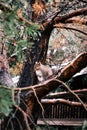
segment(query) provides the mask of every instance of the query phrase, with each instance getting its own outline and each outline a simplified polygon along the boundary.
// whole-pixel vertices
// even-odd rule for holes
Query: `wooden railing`
[[[51,99],[43,99],[42,102],[43,107],[45,112],[44,113],[44,117],[41,113],[37,123],[40,125],[46,125],[46,123],[47,121],[47,124],[52,125],[57,125],[72,126],[82,126],[82,124],[83,124],[86,119],[87,121],[87,112],[79,101],[78,103],[77,100],[73,96],[66,92],[65,92],[61,94],[65,95],[69,94],[68,95],[67,97],[66,95],[66,101],[65,99],[61,99],[59,98],[63,96],[60,94],[61,95],[54,94],[53,98],[54,97],[58,97],[56,99],[52,99],[49,95],[48,97]],[[86,97],[83,96],[83,94],[81,95],[81,93],[78,89],[77,93],[76,91],[77,95],[79,91],[80,95],[81,99],[83,99],[84,102],[87,107],[87,102]],[[87,91],[82,90],[82,94],[83,93],[85,93],[84,95],[86,95],[87,94],[86,91],[87,93]]]

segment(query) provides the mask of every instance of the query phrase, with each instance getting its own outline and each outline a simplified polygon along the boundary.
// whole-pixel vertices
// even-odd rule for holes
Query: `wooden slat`
[[[61,120],[55,119],[45,119],[45,123],[43,119],[38,119],[37,124],[40,125],[46,125],[47,122],[48,125],[57,126],[82,126],[85,120],[87,121],[87,119],[76,119],[78,120],[74,119],[59,119]]]

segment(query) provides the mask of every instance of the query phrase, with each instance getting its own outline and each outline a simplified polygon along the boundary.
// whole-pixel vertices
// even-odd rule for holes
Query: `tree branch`
[[[71,18],[67,20],[66,19],[66,23],[76,23],[80,25],[83,25],[81,24],[86,25],[87,25],[87,20],[79,17],[80,18]]]
[[[71,94],[75,96],[82,105],[87,112],[87,108],[84,103],[79,97],[76,93],[75,93],[63,82],[57,79],[57,81],[63,85]]]
[[[85,8],[79,9],[69,13],[62,16],[59,16],[54,19],[54,23],[59,23],[60,22],[64,23],[66,20],[76,16],[82,15],[86,13],[87,13],[87,7]]]
[[[54,76],[54,78],[48,80],[43,82],[43,83],[37,85],[21,88],[14,88],[14,90],[23,91],[28,90],[26,91],[30,90],[29,91],[26,95],[26,97],[30,95],[29,94],[31,95],[29,96],[34,95],[33,89],[35,89],[36,93],[39,99],[40,98],[41,98],[47,94],[51,91],[57,88],[58,88],[58,87],[61,83],[58,82],[57,79],[63,81],[63,82],[68,81],[71,77],[82,69],[87,66],[87,53],[85,52],[86,53],[82,53],[75,58],[72,62],[63,69],[62,70],[60,76]]]
[[[46,98],[50,99],[57,98],[67,98],[65,99],[69,98],[72,98],[73,94],[72,96],[70,92],[58,92],[56,93],[52,93],[46,96]],[[80,89],[76,90],[72,90],[73,92],[79,95],[79,97],[82,97],[87,95],[87,89]]]
[[[87,35],[87,33],[80,30],[76,28],[72,27],[66,26],[63,24],[59,25],[61,24],[55,24],[54,27],[65,29],[69,29],[72,30],[77,31],[85,35]]]
[[[14,105],[17,109],[18,110],[23,114],[24,119],[26,126],[26,130],[31,130],[30,126],[29,125],[27,115],[18,105]]]
[[[67,20],[73,17],[85,14],[86,12],[87,14],[87,6],[86,8],[78,9],[69,13],[62,16],[60,16],[56,17],[53,21],[51,20],[44,23],[43,22],[43,26],[46,28],[51,22],[52,25],[60,23],[65,23],[66,21]]]
[[[81,106],[83,105],[79,102],[71,101],[64,99],[42,99],[41,102],[42,104],[46,103],[47,104],[52,104],[61,103],[66,104],[72,106]],[[84,105],[87,107],[87,104]]]

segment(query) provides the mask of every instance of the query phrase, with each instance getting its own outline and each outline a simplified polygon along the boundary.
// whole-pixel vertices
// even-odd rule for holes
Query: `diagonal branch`
[[[79,9],[69,13],[62,16],[57,17],[54,19],[54,23],[62,22],[63,23],[68,19],[76,16],[83,15],[87,13],[87,7],[85,8]]]
[[[85,15],[87,12],[87,7],[85,8],[78,9],[69,13],[62,16],[60,16],[56,17],[53,21],[51,20],[44,23],[43,24],[44,27],[47,27],[51,22],[52,26],[54,24],[61,23],[65,23],[66,21],[67,20],[76,16],[83,15]]]
[[[30,91],[25,95],[28,96],[30,95],[28,94],[32,95],[30,94],[34,94],[33,89],[35,89],[36,93],[39,98],[41,98],[47,94],[51,91],[57,88],[58,88],[58,87],[61,83],[58,82],[57,79],[62,81],[64,82],[68,81],[71,77],[82,69],[87,66],[87,53],[85,52],[86,53],[82,53],[77,57],[68,65],[63,69],[62,70],[60,76],[54,76],[54,78],[48,80],[40,84],[29,87],[31,86],[28,87],[20,88],[14,88],[14,90],[27,91],[25,90],[29,91],[28,90]]]
[[[62,23],[60,27],[60,24],[55,24],[54,27],[56,27],[64,29],[68,29],[72,30],[77,31],[85,35],[87,35],[87,33],[83,31],[73,27],[66,26],[63,24]]]

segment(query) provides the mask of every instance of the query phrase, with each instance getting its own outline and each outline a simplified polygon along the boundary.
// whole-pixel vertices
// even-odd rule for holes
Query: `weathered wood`
[[[85,120],[87,120],[87,119],[45,119],[45,123],[43,119],[38,119],[37,124],[40,125],[46,125],[47,122],[48,125],[57,126],[82,126]]]

